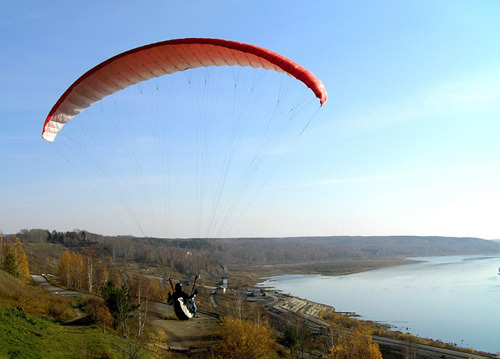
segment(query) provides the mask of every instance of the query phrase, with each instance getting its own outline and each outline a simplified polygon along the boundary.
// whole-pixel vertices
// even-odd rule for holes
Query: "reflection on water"
[[[338,311],[351,311],[357,313],[366,319],[390,324],[400,330],[420,336],[458,344],[462,347],[468,347],[495,353],[500,352],[500,276],[498,272],[500,257],[472,256],[447,256],[445,257],[426,257],[410,258],[422,262],[337,277],[290,275],[273,277],[261,285],[273,287],[296,296],[333,306]]]

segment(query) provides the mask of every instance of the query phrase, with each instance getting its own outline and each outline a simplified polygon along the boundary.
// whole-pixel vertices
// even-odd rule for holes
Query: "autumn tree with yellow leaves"
[[[382,355],[377,344],[373,342],[369,332],[358,328],[353,331],[347,330],[343,330],[339,336],[338,344],[333,346],[330,350],[329,356],[324,357],[330,359],[357,359],[361,358],[368,359],[382,359]]]
[[[260,324],[247,320],[242,320],[232,317],[226,317],[222,322],[217,332],[219,339],[214,349],[216,357],[221,358],[234,358],[242,359],[265,358],[270,354],[275,352],[276,343],[273,337],[272,329],[266,324]]]
[[[61,279],[64,286],[69,287],[71,283],[71,254],[67,250],[63,252],[58,261],[58,274],[60,279]]]
[[[29,283],[31,279],[27,257],[21,242],[18,237],[14,237],[14,243],[9,244],[3,243],[3,237],[1,242],[2,250],[1,248],[2,256],[2,268],[12,275],[18,278],[25,283]]]
[[[27,257],[21,242],[19,238],[15,236],[15,240],[14,251],[16,260],[18,267],[19,278],[25,283],[30,283],[31,279],[28,262]]]
[[[102,327],[104,333],[106,327],[111,327],[113,324],[113,318],[103,300],[97,297],[89,297],[85,305],[85,312],[89,314],[90,318],[98,325]]]
[[[97,259],[91,250],[87,250],[85,254],[71,253],[67,250],[62,253],[58,260],[58,276],[63,286],[80,291],[85,291],[89,293],[99,293],[104,285],[110,278],[109,264],[102,260]]]

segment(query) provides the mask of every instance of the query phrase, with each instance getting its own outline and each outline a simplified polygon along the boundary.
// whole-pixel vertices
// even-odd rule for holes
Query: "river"
[[[365,319],[389,324],[399,330],[419,336],[456,344],[461,347],[467,347],[494,353],[500,353],[500,277],[499,273],[500,256],[469,256],[424,257],[410,258],[421,262],[375,270],[367,272],[335,277],[312,275],[288,275],[272,277],[260,285],[272,287],[295,296],[332,306],[338,311],[355,312]]]

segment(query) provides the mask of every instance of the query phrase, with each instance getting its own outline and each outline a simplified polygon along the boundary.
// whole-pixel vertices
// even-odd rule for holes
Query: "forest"
[[[81,230],[61,232],[38,229],[24,230],[15,235],[24,242],[35,243],[58,243],[68,247],[83,247],[93,244],[93,248],[113,258],[150,262],[159,262],[176,266],[175,259],[185,260],[186,253],[193,258],[186,262],[196,262],[207,268],[211,265],[201,263],[208,262],[215,265],[284,263],[329,260],[342,258],[353,259],[395,257],[499,253],[500,243],[477,238],[444,237],[432,236],[345,236],[266,238],[218,238],[208,239],[198,238],[176,239],[124,236],[105,236]],[[182,273],[190,268],[178,268]]]

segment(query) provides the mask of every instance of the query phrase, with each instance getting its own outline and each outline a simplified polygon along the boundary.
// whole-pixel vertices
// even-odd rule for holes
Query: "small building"
[[[218,289],[222,290],[223,294],[225,294],[226,290],[228,287],[228,278],[227,276],[223,276],[221,280],[218,285]]]
[[[265,292],[261,289],[257,288],[249,288],[250,294],[247,296],[254,297],[258,297],[265,296]]]

